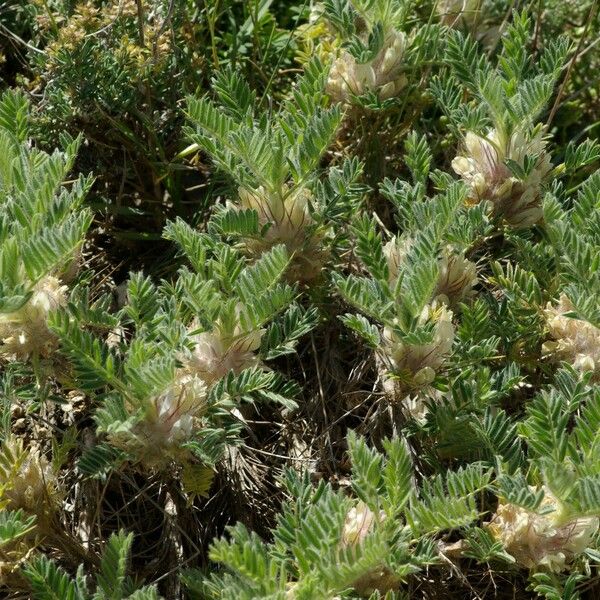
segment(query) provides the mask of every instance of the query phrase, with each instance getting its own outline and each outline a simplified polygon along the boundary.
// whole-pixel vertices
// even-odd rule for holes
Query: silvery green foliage
[[[425,139],[413,132],[406,144],[407,156],[406,161],[412,172],[412,182],[384,180],[380,192],[394,204],[402,234],[385,242],[374,221],[366,216],[355,223],[356,251],[369,276],[335,277],[342,297],[380,325],[376,327],[361,315],[348,313],[341,319],[376,350],[380,358],[384,377],[392,377],[391,395],[400,401],[407,391],[431,383],[451,354],[455,332],[452,310],[469,297],[477,280],[477,269],[474,263],[465,258],[465,252],[477,239],[490,231],[490,223],[479,206],[466,207],[467,188],[461,184],[445,182],[437,194],[430,198],[426,196],[426,184],[430,174],[431,154]]]
[[[38,557],[25,567],[24,574],[31,586],[32,598],[36,600],[51,600],[57,598],[73,600],[161,600],[155,586],[138,587],[127,575],[128,562],[134,535],[120,532],[111,536],[108,540],[102,556],[99,571],[96,577],[95,592],[90,592],[82,565],[78,570],[76,575],[73,579],[60,567],[51,560],[42,555]]]
[[[361,189],[356,183],[361,173],[361,164],[355,160],[346,161],[341,168],[331,168],[323,181],[319,165],[339,126],[342,114],[338,107],[327,108],[323,88],[327,71],[316,57],[306,68],[277,113],[269,109],[259,112],[257,108],[258,99],[246,82],[233,72],[225,71],[215,78],[213,87],[218,103],[206,98],[188,97],[188,137],[195,143],[189,150],[202,149],[233,182],[232,197],[224,207],[218,207],[209,223],[209,231],[232,238],[247,255],[255,259],[276,244],[283,244],[292,258],[286,276],[288,280],[307,284],[319,279],[346,219],[357,202]]]
[[[63,353],[72,361],[74,379],[79,387],[104,399],[95,416],[99,433],[105,434],[107,442],[93,448],[83,456],[80,465],[86,472],[100,474],[115,464],[127,459],[143,467],[164,469],[173,463],[181,465],[196,461],[212,466],[218,460],[225,445],[235,440],[242,424],[232,411],[241,403],[258,401],[279,403],[288,408],[293,408],[296,386],[265,367],[263,360],[291,352],[297,339],[313,327],[316,313],[303,310],[294,303],[297,293],[294,287],[280,281],[289,263],[289,257],[284,247],[277,245],[250,266],[237,251],[219,240],[198,232],[181,221],[170,224],[165,234],[179,244],[194,269],[183,267],[175,281],[156,284],[141,274],[132,274],[127,287],[127,303],[116,313],[108,312],[109,300],[100,298],[90,305],[86,293],[76,289],[69,311],[55,316],[51,326],[60,339]],[[82,329],[85,322],[90,329]]]
[[[399,592],[402,583],[425,567],[439,562],[438,550],[431,536],[437,533],[465,527],[478,518],[476,496],[488,486],[491,470],[475,463],[466,468],[416,484],[408,449],[400,437],[384,442],[384,454],[369,448],[363,439],[351,434],[348,439],[353,469],[351,483],[355,500],[323,483],[313,487],[308,479],[289,470],[282,482],[290,498],[284,505],[270,543],[265,543],[241,525],[230,528],[228,539],[217,540],[212,546],[211,558],[225,567],[225,574],[205,576],[198,572],[187,573],[183,579],[195,598],[292,598],[297,599],[347,597],[376,597],[378,592],[382,594]]]
[[[34,147],[28,139],[28,121],[29,105],[24,95],[16,91],[5,93],[0,100],[0,277],[0,358],[5,359],[49,358],[56,348],[56,341],[46,325],[50,312],[66,303],[65,284],[77,270],[77,254],[82,247],[85,234],[91,222],[91,212],[81,206],[92,182],[91,178],[80,176],[68,185],[63,183],[73,167],[80,140],[62,139],[63,148],[50,154]]]
[[[298,466],[277,480],[285,500],[266,540],[240,523],[212,543],[207,571],[187,570],[182,578],[192,598],[268,599],[416,598],[425,575],[441,586],[453,562],[469,584],[499,570],[513,588],[528,579],[531,592],[554,600],[578,597],[584,586],[595,585],[600,511],[600,188],[598,143],[578,137],[566,145],[555,113],[569,70],[573,47],[565,38],[545,35],[543,17],[509,12],[506,2],[415,3],[398,0],[329,0],[313,12],[324,38],[299,77],[245,78],[234,59],[237,51],[263,75],[259,59],[241,41],[260,36],[267,53],[272,3],[246,3],[255,10],[235,35],[212,31],[213,84],[182,101],[187,148],[174,157],[153,161],[151,171],[175,173],[187,156],[202,165],[208,201],[188,213],[165,195],[158,204],[164,245],[180,251],[153,272],[130,272],[119,301],[96,286],[102,274],[78,273],[79,255],[92,215],[83,205],[92,179],[71,175],[80,139],[59,139],[57,151],[46,153],[28,139],[27,101],[15,91],[0,100],[0,422],[4,439],[18,419],[28,425],[18,454],[6,443],[0,458],[0,576],[17,574],[36,598],[159,598],[155,588],[136,589],[126,574],[133,536],[113,535],[96,567],[96,587],[80,568],[74,579],[56,565],[74,566],[71,548],[90,554],[114,524],[98,520],[89,532],[72,520],[69,487],[139,481],[166,516],[162,540],[173,557],[173,573],[157,575],[161,583],[184,565],[199,566],[206,539],[184,539],[190,523],[201,538],[215,520],[241,516],[264,531],[280,500],[264,482],[281,467]],[[66,538],[46,537],[30,544],[42,527],[39,489],[62,491],[51,495],[54,533],[74,525]],[[259,514],[245,514],[248,504],[226,505],[237,477],[262,492]],[[225,2],[202,13],[215,28],[238,14]],[[266,426],[272,439],[252,457],[258,476],[241,464]],[[50,441],[36,438],[42,425],[56,429],[50,470]],[[128,4],[127,26],[134,28],[139,4]],[[236,46],[219,57],[217,46],[229,41]],[[159,15],[168,24],[168,2]],[[154,15],[138,20],[148,29]],[[285,45],[273,28],[276,47]]]
[[[525,45],[531,34],[531,19],[524,13],[515,15],[513,21],[502,38],[501,50],[496,69],[473,39],[456,31],[451,34],[446,52],[446,59],[451,68],[450,76],[440,76],[433,81],[431,89],[453,127],[464,134],[464,149],[452,162],[453,169],[468,185],[470,202],[488,202],[492,215],[517,228],[529,227],[542,219],[542,198],[552,172],[552,166],[543,127],[539,120],[551,98],[569,48],[567,38],[558,38],[547,44],[536,63],[526,52]],[[462,99],[466,93],[472,99],[466,104]]]

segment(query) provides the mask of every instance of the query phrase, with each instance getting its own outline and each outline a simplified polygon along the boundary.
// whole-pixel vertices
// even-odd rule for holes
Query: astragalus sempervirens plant
[[[278,110],[270,109],[259,110],[257,95],[233,72],[222,72],[213,83],[218,104],[205,97],[188,99],[188,138],[194,142],[193,148],[203,150],[233,183],[232,199],[224,206],[218,206],[208,225],[209,230],[232,239],[253,261],[278,244],[285,245],[291,260],[286,276],[289,281],[307,284],[319,279],[335,240],[335,233],[332,228],[335,219],[342,223],[341,215],[348,214],[346,193],[328,193],[330,186],[319,184],[320,162],[333,138],[341,120],[339,107],[327,108],[323,89],[327,72],[324,66],[315,58],[308,66]],[[335,169],[329,170],[331,185],[349,179],[349,184],[359,173],[359,164],[350,160],[337,175]]]
[[[125,460],[145,469],[154,469],[164,473],[171,466],[214,465],[227,443],[234,442],[243,422],[238,409],[241,403],[258,401],[277,402],[292,408],[296,387],[265,366],[264,360],[291,352],[297,339],[314,325],[315,313],[304,311],[293,303],[297,293],[293,287],[280,281],[291,260],[283,246],[274,246],[250,266],[238,251],[178,221],[167,228],[166,236],[179,244],[194,268],[183,268],[174,282],[162,282],[158,287],[141,274],[133,275],[128,284],[126,305],[115,315],[108,313],[102,299],[86,310],[73,301],[71,314],[55,317],[52,327],[62,341],[62,349],[73,364],[75,380],[82,388],[104,398],[96,416],[98,432],[107,439],[81,459],[84,470],[101,472]],[[90,319],[90,331],[80,331],[81,317]],[[104,336],[92,331],[104,330]]]
[[[67,299],[66,281],[72,279],[85,234],[91,222],[91,212],[81,205],[91,184],[91,179],[81,176],[66,184],[66,179],[73,166],[79,144],[78,140],[63,140],[63,149],[49,154],[34,147],[28,139],[28,103],[23,95],[17,92],[6,92],[0,100],[0,356],[3,360],[49,359],[57,347],[57,340],[46,324],[51,312],[66,305]]]
[[[569,49],[568,41],[563,38],[552,40],[541,51],[537,62],[528,53],[526,47],[531,34],[531,20],[524,14],[516,14],[502,39],[502,48],[497,58],[497,68],[481,51],[474,40],[455,30],[450,37],[446,52],[446,59],[452,70],[433,81],[431,89],[449,120],[452,127],[463,135],[463,147],[452,162],[452,168],[470,188],[469,199],[472,203],[487,202],[492,215],[509,226],[517,228],[531,227],[542,219],[542,198],[554,172],[548,148],[548,133],[540,120],[549,102]],[[464,103],[465,94],[469,101]]]
[[[362,439],[350,434],[348,439],[352,470],[351,495],[324,483],[313,486],[307,476],[301,476],[289,470],[282,482],[288,497],[272,533],[273,541],[268,544],[239,524],[229,530],[230,538],[215,541],[210,556],[226,570],[224,574],[203,575],[196,571],[185,574],[184,580],[194,597],[228,599],[275,598],[285,600],[352,598],[403,597],[402,591],[412,576],[428,566],[441,562],[435,537],[450,531],[467,527],[479,519],[478,496],[488,485],[492,471],[476,464],[425,480],[419,486],[415,483],[408,449],[401,437],[384,442],[385,454],[370,449]]]
[[[407,140],[407,161],[413,171],[413,182],[386,180],[381,188],[382,194],[392,202],[397,212],[397,222],[403,232],[385,242],[374,221],[364,216],[355,223],[356,252],[369,276],[351,275],[345,278],[336,274],[335,279],[342,297],[377,323],[373,325],[364,316],[347,314],[341,319],[375,350],[386,393],[395,401],[408,400],[408,395],[431,383],[444,366],[451,353],[455,334],[454,311],[458,310],[460,303],[468,301],[477,282],[477,266],[465,254],[474,241],[486,234],[490,227],[484,213],[477,207],[468,207],[465,203],[468,191],[460,182],[450,182],[432,198],[427,197],[425,188],[431,165],[431,155],[424,138],[412,133]],[[420,405],[409,409],[416,416],[423,416]]]
[[[24,450],[20,439],[3,439],[0,449],[0,584],[11,583],[18,579],[18,572],[22,564],[35,548],[40,532],[36,526],[36,518],[40,515],[47,528],[48,518],[52,518],[57,507],[54,503],[57,497],[54,475],[36,451],[30,454]]]

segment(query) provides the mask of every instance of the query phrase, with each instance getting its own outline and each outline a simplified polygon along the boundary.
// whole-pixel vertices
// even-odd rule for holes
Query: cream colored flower
[[[193,343],[193,350],[182,355],[181,360],[184,370],[199,377],[209,385],[215,383],[231,371],[237,374],[246,369],[260,365],[260,360],[255,353],[260,347],[264,329],[246,331],[242,329],[238,318],[238,322],[232,332],[226,332],[218,321],[212,330],[190,335],[190,339]],[[238,306],[238,314],[243,309]],[[193,324],[191,330],[196,328]]]
[[[383,248],[383,252],[388,266],[388,278],[389,282],[392,286],[396,284],[402,267],[406,262],[407,257],[414,241],[409,237],[400,237],[394,236],[391,240],[386,243]]]
[[[459,253],[450,246],[446,246],[442,250],[438,263],[439,274],[437,283],[433,295],[433,299],[448,305],[454,305],[468,297],[472,292],[473,288],[477,281],[476,265],[465,258],[463,253]],[[388,266],[390,284],[395,285],[412,243],[411,238],[399,238],[393,237],[383,248]]]
[[[422,325],[430,322],[434,322],[433,339],[428,343],[417,345],[403,342],[398,334],[390,327],[384,327],[382,350],[385,356],[384,360],[388,365],[388,370],[402,378],[407,378],[412,386],[418,387],[431,383],[435,377],[436,371],[440,368],[451,351],[454,338],[454,326],[452,322],[452,312],[442,304],[435,303],[426,307],[420,316],[419,320]]]
[[[182,372],[177,373],[174,381],[168,388],[144,404],[142,417],[128,430],[120,429],[107,433],[112,444],[132,454],[145,465],[156,467],[164,467],[175,458],[184,459],[188,454],[187,450],[181,447],[182,443],[190,439],[198,424],[198,420],[203,414],[206,408],[207,385],[200,377]]]
[[[552,356],[559,360],[563,360],[570,363],[574,368],[582,372],[594,372],[593,379],[597,381],[600,379],[600,329],[585,320],[564,316],[575,309],[564,293],[560,298],[557,306],[547,305],[545,313],[550,334],[554,340],[544,344],[543,349],[544,354]]]
[[[291,189],[285,186],[281,195],[268,194],[262,186],[252,191],[243,188],[239,188],[239,206],[244,209],[253,209],[258,213],[259,225],[267,230],[256,238],[244,238],[244,246],[249,253],[258,258],[263,253],[278,244],[283,244],[292,258],[287,274],[289,279],[295,281],[311,281],[320,275],[327,253],[322,245],[323,234],[317,230],[317,225],[310,212],[311,192],[305,188]]]
[[[529,569],[544,568],[553,572],[561,572],[568,568],[569,563],[589,546],[592,538],[598,529],[600,522],[597,517],[575,518],[566,521],[561,518],[561,503],[545,486],[544,497],[539,510],[552,509],[552,511],[542,515],[511,504],[501,501],[488,527],[494,538],[502,542],[505,548],[516,560],[519,565]]]
[[[463,300],[472,294],[473,288],[477,282],[477,278],[476,265],[472,262],[465,258],[464,254],[454,251],[451,246],[447,246],[443,251],[438,265],[439,269],[438,280],[434,294],[434,298],[442,302],[453,305]]]
[[[342,51],[340,57],[336,59],[331,68],[326,88],[327,93],[333,102],[346,103],[351,103],[353,96],[360,96],[368,92],[375,92],[382,101],[396,96],[406,85],[407,81],[403,72],[403,59],[406,46],[406,37],[404,33],[393,30],[387,36],[381,49],[375,58],[361,65],[348,51]]]
[[[502,216],[512,227],[528,227],[539,221],[542,216],[542,186],[552,168],[541,129],[536,130],[533,135],[526,135],[520,131],[516,131],[506,139],[493,128],[483,137],[468,131],[465,140],[465,154],[456,157],[452,163],[453,170],[469,185],[472,202],[488,201],[492,203],[494,215]],[[506,164],[508,160],[514,161],[519,167],[524,168],[526,156],[536,158],[536,164],[523,180],[513,175]]]
[[[61,285],[58,279],[52,276],[46,276],[34,286],[32,295],[25,305],[11,313],[0,313],[0,356],[24,359],[34,354],[46,358],[57,348],[57,337],[48,329],[47,320],[50,312],[67,304],[66,292],[67,288]]]
[[[362,543],[368,535],[372,532],[376,522],[380,523],[384,521],[386,517],[385,513],[381,510],[378,517],[364,502],[359,501],[348,511],[342,532],[341,543],[343,547],[355,546]],[[389,591],[397,589],[402,581],[392,573],[388,567],[381,565],[360,576],[352,585],[358,594],[362,596],[371,596],[376,590],[381,594],[385,594]]]
[[[38,531],[47,528],[62,498],[62,491],[55,472],[48,460],[35,449],[24,449],[22,440],[14,436],[4,441],[2,449],[3,464],[0,468],[0,486],[3,490],[1,500],[7,510],[15,511],[22,510],[28,515],[33,515],[37,516],[36,523]]]
[[[342,543],[345,547],[361,543],[371,531],[375,521],[375,515],[364,502],[360,501],[351,508],[347,514],[342,533]],[[385,518],[385,514],[382,510],[378,519],[381,523]]]

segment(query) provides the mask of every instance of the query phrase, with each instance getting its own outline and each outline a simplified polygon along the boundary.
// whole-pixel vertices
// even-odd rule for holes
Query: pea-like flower
[[[548,305],[545,311],[549,332],[553,340],[545,343],[543,347],[543,353],[569,363],[577,370],[584,372],[594,372],[593,379],[597,381],[600,377],[600,329],[587,321],[565,315],[575,309],[567,296],[562,294],[556,306]]]
[[[21,510],[28,515],[36,515],[37,530],[42,531],[47,528],[60,503],[63,494],[55,472],[48,460],[34,448],[25,450],[21,438],[11,437],[4,441],[2,449],[3,464],[0,468],[0,487],[4,489],[0,500],[6,503],[6,509],[13,511]]]
[[[260,359],[255,353],[260,347],[264,329],[246,331],[242,328],[239,319],[232,332],[225,330],[221,323],[217,322],[212,330],[199,333],[191,333],[190,338],[193,344],[193,349],[181,356],[181,361],[185,370],[201,378],[207,385],[211,385],[232,371],[237,374],[246,369],[260,365]],[[239,306],[238,312],[243,309]]]
[[[365,63],[359,63],[348,51],[342,51],[341,55],[334,61],[329,74],[326,91],[333,102],[352,104],[352,96],[361,96],[368,92],[376,93],[380,100],[385,100],[396,96],[406,85],[407,81],[403,71],[403,59],[406,46],[406,37],[404,33],[393,30],[386,36],[383,46],[373,59]]]
[[[254,209],[258,214],[258,220],[263,232],[257,237],[244,239],[243,244],[248,253],[257,258],[263,253],[278,244],[284,244],[292,260],[286,274],[289,280],[308,282],[315,279],[320,275],[327,253],[322,243],[324,235],[310,212],[311,192],[305,188],[290,188],[285,185],[281,194],[270,194],[261,186],[254,190],[239,188],[239,206],[244,209]]]
[[[480,136],[472,132],[468,132],[465,139],[465,153],[455,158],[452,163],[453,169],[470,187],[470,200],[475,203],[483,201],[491,202],[494,214],[501,217],[510,225],[517,228],[528,227],[538,222],[542,217],[542,185],[552,168],[541,128],[536,128],[531,134],[516,130],[510,136],[502,135],[495,129],[489,130],[485,136]],[[512,164],[512,171],[508,165]]]
[[[375,525],[384,521],[386,516],[382,510],[377,516],[364,502],[359,501],[347,513],[342,533],[341,544],[345,548],[361,544],[369,534],[373,532]],[[377,590],[381,595],[398,588],[401,581],[388,567],[382,564],[360,576],[352,585],[355,590],[360,596],[369,597]]]
[[[50,312],[66,305],[66,286],[61,285],[59,280],[52,276],[46,276],[34,286],[32,295],[22,307],[12,313],[0,313],[0,355],[6,358],[13,357],[20,359],[25,359],[32,355],[37,355],[47,359],[57,346],[57,338],[49,329],[47,323]]]
[[[200,377],[179,371],[169,387],[149,400],[142,403],[139,416],[130,427],[119,426],[116,430],[107,432],[112,444],[130,453],[143,464],[153,467],[162,468],[175,459],[184,461],[190,453],[180,445],[192,437],[206,408],[207,385]]]
[[[376,516],[365,503],[361,501],[352,507],[347,514],[342,533],[342,544],[345,546],[351,546],[361,543],[370,532],[375,522]],[[385,514],[382,510],[379,517],[380,522],[385,519]]]
[[[451,245],[443,247],[438,263],[439,274],[437,283],[433,295],[433,299],[448,305],[452,306],[465,299],[471,294],[477,281],[476,265],[472,262],[465,258],[464,254],[455,250]],[[395,285],[412,243],[411,238],[399,238],[395,237],[384,246],[384,254],[387,260],[390,284]]]
[[[407,343],[392,327],[384,327],[382,350],[385,356],[384,360],[388,365],[388,370],[394,374],[400,376],[402,380],[408,380],[410,386],[418,387],[430,383],[435,378],[436,372],[443,364],[451,350],[454,338],[454,326],[452,322],[452,312],[442,304],[435,303],[426,306],[419,318],[420,324],[433,323],[433,331],[431,340],[422,344]]]
[[[600,524],[598,517],[563,518],[563,508],[559,500],[545,486],[544,491],[545,495],[538,512],[532,512],[513,504],[501,501],[488,527],[494,538],[500,541],[521,567],[529,569],[544,568],[553,572],[560,572],[566,570],[572,560],[582,553],[589,545]]]

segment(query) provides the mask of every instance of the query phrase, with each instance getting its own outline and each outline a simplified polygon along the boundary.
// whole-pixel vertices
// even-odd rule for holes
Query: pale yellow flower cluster
[[[465,140],[465,153],[455,158],[452,163],[453,170],[469,185],[472,202],[490,201],[492,205],[494,214],[501,217],[510,225],[517,228],[528,227],[538,222],[542,217],[542,185],[552,169],[549,155],[546,150],[546,141],[540,128],[530,135],[518,130],[507,136],[503,136],[495,129],[490,129],[484,137],[468,131]],[[514,176],[506,164],[510,160],[522,168],[525,166],[525,157],[535,158],[536,163],[529,173],[522,179]]]
[[[587,321],[566,316],[566,313],[573,311],[574,307],[568,298],[563,293],[557,306],[548,305],[545,311],[549,332],[553,339],[543,345],[543,353],[569,363],[577,370],[583,372],[594,372],[593,379],[598,380],[600,376],[600,329]]]
[[[305,188],[291,189],[285,185],[281,194],[270,194],[261,186],[252,191],[244,188],[239,189],[239,207],[243,209],[253,209],[258,213],[259,225],[267,231],[255,238],[245,238],[243,242],[246,252],[258,259],[263,253],[278,244],[284,244],[292,260],[286,275],[290,281],[310,282],[320,275],[327,253],[322,245],[323,233],[317,230],[317,225],[310,212],[311,192]]]
[[[450,306],[454,305],[468,297],[472,292],[477,280],[476,265],[464,257],[464,253],[458,252],[450,245],[443,247],[438,263],[439,274],[435,290],[433,294],[433,299]],[[384,247],[384,254],[386,258],[388,267],[390,284],[395,285],[404,262],[412,244],[412,239],[393,237]]]
[[[259,364],[259,360],[255,353],[260,347],[262,337],[264,330],[256,330],[245,333],[238,324],[232,334],[224,333],[218,325],[211,331],[192,335],[191,338],[194,343],[194,350],[183,358],[186,371],[198,376],[210,385],[216,382],[232,370],[236,373]]]
[[[383,333],[383,350],[389,363],[389,370],[394,374],[407,376],[416,387],[431,383],[435,377],[436,370],[440,368],[451,351],[454,338],[454,326],[452,322],[452,312],[442,304],[435,302],[424,308],[419,318],[419,322],[422,326],[433,322],[433,337],[430,342],[418,345],[405,343],[391,327],[385,327]]]
[[[0,313],[0,357],[7,358],[15,357],[22,360],[34,355],[46,358],[56,349],[58,342],[56,337],[49,329],[47,323],[50,312],[66,305],[67,301],[66,286],[61,285],[57,278],[49,275],[40,280],[34,287],[32,295],[22,307],[11,313]]]
[[[63,496],[63,492],[54,470],[46,458],[35,449],[24,449],[22,439],[11,437],[4,441],[2,449],[3,463],[11,463],[2,465],[0,469],[0,487],[2,491],[0,500],[5,509],[13,511],[21,510],[27,515],[35,515],[37,530],[42,532],[47,529],[56,510]]]
[[[559,500],[545,486],[544,490],[545,496],[538,511],[545,511],[545,515],[529,511],[510,503],[500,502],[496,511],[488,527],[494,538],[502,543],[508,553],[514,557],[519,566],[529,569],[543,568],[553,572],[565,571],[572,560],[585,551],[598,529],[600,522],[597,517],[563,519],[561,513],[562,508]]]
[[[476,265],[449,245],[442,249],[438,262],[438,280],[430,303],[424,309],[418,320],[422,326],[433,322],[433,339],[427,344],[408,344],[390,327],[385,327],[383,332],[379,366],[383,381],[384,392],[393,401],[401,401],[407,413],[417,420],[422,420],[427,411],[423,396],[417,391],[430,384],[450,353],[454,339],[453,312],[447,307],[456,305],[470,295],[477,280]],[[384,255],[387,261],[389,282],[392,286],[396,284],[413,242],[411,238],[402,238],[394,237],[384,247]],[[409,395],[410,391],[418,393]]]
[[[157,25],[155,19],[160,17],[156,14],[154,19],[147,19],[140,20],[139,9],[137,0],[123,0],[108,4],[101,10],[89,0],[76,4],[72,15],[62,23],[55,41],[48,45],[46,52],[51,59],[57,57],[61,51],[67,50],[73,53],[87,40],[115,26],[119,21],[124,23],[134,21],[138,27],[142,26],[145,45],[141,46],[138,37],[132,39],[126,35],[122,35],[112,53],[121,60],[127,63],[135,63],[140,68],[149,65],[149,58],[154,45],[157,51],[153,58],[161,57],[161,62],[167,61],[172,45],[172,41],[168,31],[162,31]],[[146,16],[153,14],[152,3],[142,0],[141,5]],[[48,28],[54,25],[46,16],[38,17],[42,26]],[[61,62],[49,61],[50,69],[59,68]],[[161,33],[157,39],[154,38],[160,29]]]
[[[340,56],[335,60],[331,68],[326,88],[326,92],[333,102],[351,104],[353,96],[360,96],[368,92],[376,93],[380,100],[384,100],[397,96],[406,85],[407,81],[403,71],[403,61],[406,45],[406,37],[404,33],[392,30],[387,35],[381,49],[373,59],[363,64],[359,63],[348,51],[342,51]]]
[[[164,467],[174,458],[185,459],[188,455],[187,450],[181,448],[181,444],[189,439],[197,426],[197,421],[203,414],[206,407],[207,385],[200,377],[178,373],[175,379],[168,388],[150,400],[144,407],[144,417],[133,426],[131,430],[117,430],[108,434],[109,439],[114,446],[131,453],[147,466]]]
[[[108,432],[112,444],[131,453],[147,466],[165,468],[174,458],[184,462],[190,454],[181,444],[191,438],[201,425],[200,421],[206,409],[206,400],[210,386],[217,382],[230,371],[237,373],[261,363],[255,353],[259,348],[264,330],[243,331],[239,322],[240,305],[238,309],[238,322],[232,332],[227,332],[218,321],[210,332],[192,333],[198,327],[192,323],[189,336],[194,347],[179,357],[182,366],[177,370],[174,380],[167,388],[144,404],[144,417],[130,429]]]

